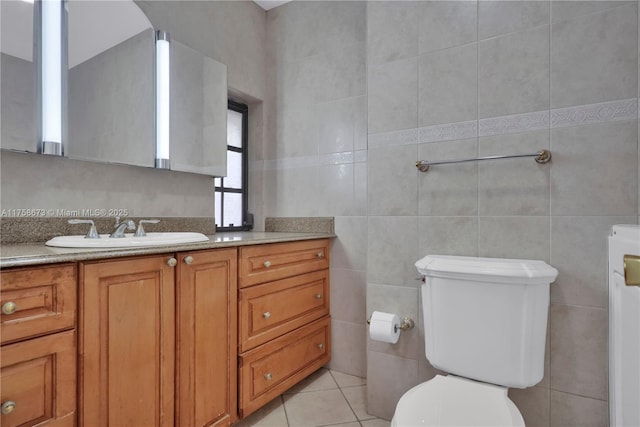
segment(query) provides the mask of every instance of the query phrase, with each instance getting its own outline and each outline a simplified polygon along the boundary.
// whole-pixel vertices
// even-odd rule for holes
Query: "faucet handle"
[[[93,220],[69,219],[68,222],[70,224],[91,224],[91,226],[89,230],[85,236],[85,238],[90,239],[97,239],[101,238],[97,231]]]
[[[144,229],[142,224],[145,223],[150,223],[155,224],[161,222],[157,219],[153,219],[149,220],[140,220],[139,223],[138,227],[134,236],[137,237],[142,237],[146,236],[146,233]]]

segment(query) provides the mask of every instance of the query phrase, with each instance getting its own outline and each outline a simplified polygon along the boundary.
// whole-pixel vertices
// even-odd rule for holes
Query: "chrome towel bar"
[[[486,157],[451,160],[436,161],[420,160],[416,162],[416,166],[420,172],[427,172],[431,165],[449,164],[476,161],[512,158],[529,157],[535,157],[535,161],[540,164],[548,163],[551,159],[551,152],[548,150],[541,150],[535,153],[513,155],[491,156]]]

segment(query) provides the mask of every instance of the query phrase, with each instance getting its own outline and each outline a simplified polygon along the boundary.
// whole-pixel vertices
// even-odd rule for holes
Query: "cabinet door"
[[[0,424],[5,427],[33,425],[64,426],[74,426],[76,383],[76,339],[74,331],[67,331],[4,346],[1,350],[1,371],[0,380],[1,384],[0,399],[3,404],[13,408],[10,413],[0,415]]]
[[[141,427],[148,426],[174,426],[175,301],[174,288],[175,268],[168,266],[169,256],[154,256],[141,258],[80,264],[80,335],[79,346],[80,368],[79,376],[80,424],[88,427],[95,426]]]
[[[236,419],[237,333],[237,269],[236,248],[183,253],[178,255],[177,316],[177,391],[176,426],[193,426],[228,425]]]

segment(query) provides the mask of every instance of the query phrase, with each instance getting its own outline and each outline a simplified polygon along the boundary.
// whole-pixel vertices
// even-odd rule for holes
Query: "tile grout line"
[[[286,421],[287,423],[287,427],[291,427],[290,424],[288,415],[284,399],[284,393],[279,396],[285,416]]]
[[[332,371],[329,368],[328,371],[331,376],[331,377],[336,384],[338,388],[338,389],[352,412],[355,418],[356,422],[358,422],[362,427],[362,425],[358,416],[355,412],[351,404],[344,393],[341,386],[339,385],[337,380],[335,378]]]

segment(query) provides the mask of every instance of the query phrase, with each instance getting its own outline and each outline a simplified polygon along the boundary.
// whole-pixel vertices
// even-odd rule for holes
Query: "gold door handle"
[[[7,415],[11,413],[15,410],[17,405],[14,401],[7,401],[2,404],[0,408],[0,412],[5,415]]]
[[[194,258],[192,256],[188,256],[184,258],[184,262],[188,265],[190,265],[194,262]]]
[[[3,304],[1,310],[3,314],[9,315],[15,313],[17,309],[17,305],[14,301],[10,301]]]
[[[263,264],[265,268],[269,268],[271,266],[271,262],[269,261],[265,261]]]
[[[625,254],[623,260],[624,270],[625,282],[627,286],[640,286],[640,256],[631,255]]]
[[[319,294],[315,294],[315,298],[317,299],[321,299],[322,298],[322,294],[318,293]]]
[[[271,380],[272,378],[272,377],[271,373],[266,373],[264,376],[265,379],[267,380]]]

